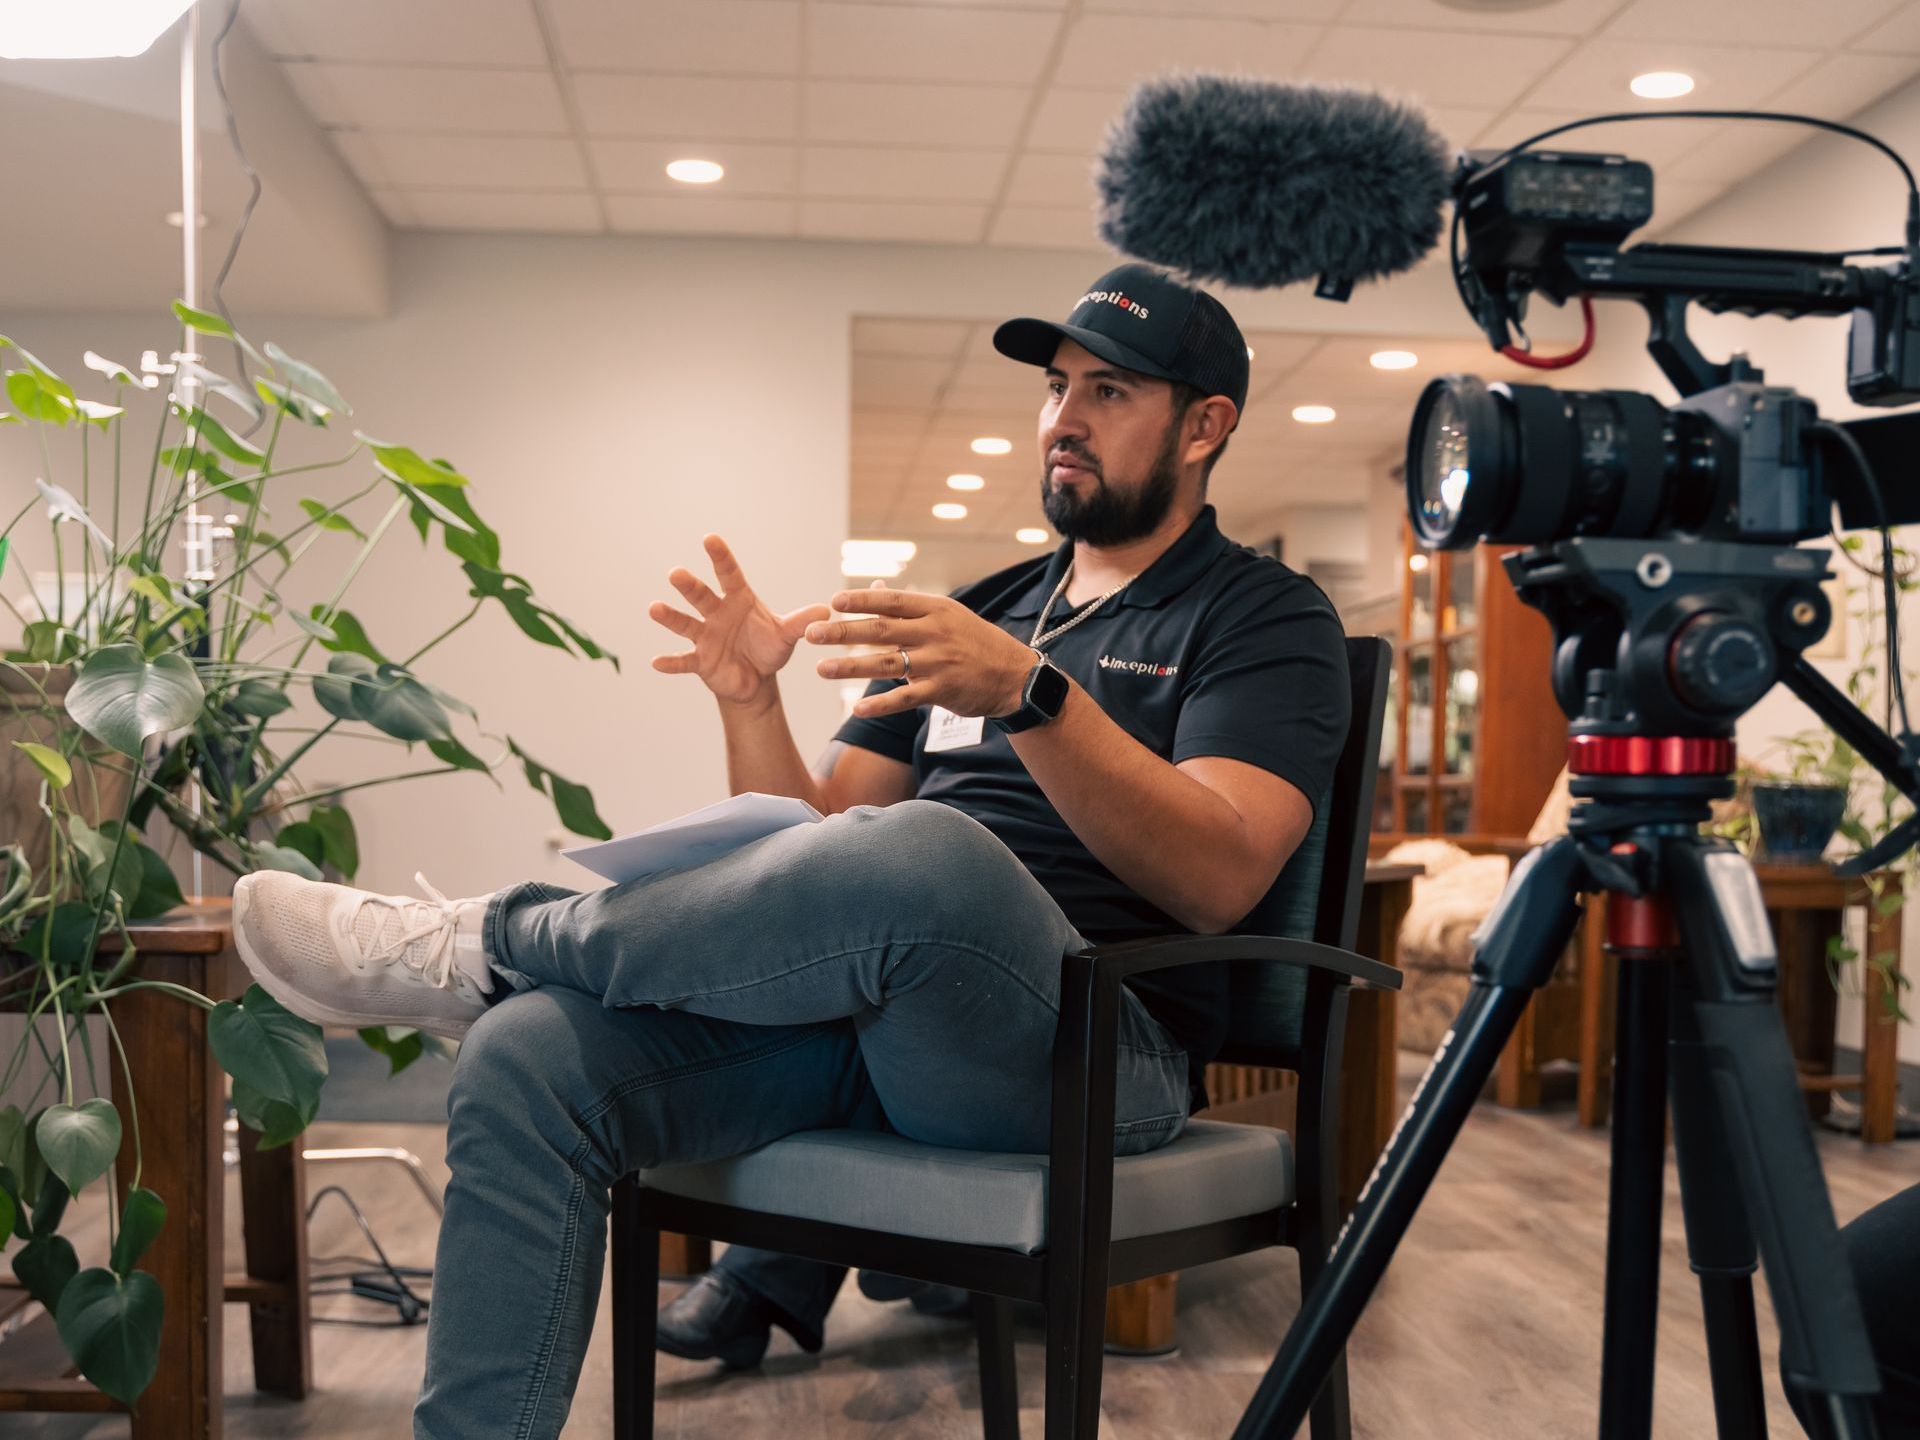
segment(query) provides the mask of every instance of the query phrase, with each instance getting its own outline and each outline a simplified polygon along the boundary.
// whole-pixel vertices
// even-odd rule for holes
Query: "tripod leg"
[[[1575,842],[1562,838],[1525,856],[1478,934],[1470,994],[1420,1084],[1285,1339],[1234,1433],[1234,1440],[1282,1440],[1295,1434],[1375,1287],[1533,993],[1547,981],[1578,920],[1578,885],[1586,870]]]
[[[1672,953],[1648,955],[1625,953],[1620,956],[1603,1335],[1599,1434],[1603,1440],[1643,1440],[1651,1434],[1665,1152],[1666,1090],[1665,1066]],[[1609,906],[1617,916],[1623,904],[1651,904],[1622,898]]]
[[[1746,860],[1725,844],[1697,838],[1668,844],[1661,860],[1685,940],[1687,989],[1719,1113],[1726,1154],[1747,1206],[1780,1328],[1785,1370],[1807,1395],[1818,1429],[1837,1440],[1868,1440],[1877,1434],[1869,1403],[1880,1387],[1870,1345],[1796,1078],[1795,1066],[1773,997],[1777,966],[1757,882]]]
[[[1725,1440],[1766,1434],[1767,1424],[1752,1282],[1757,1263],[1755,1245],[1717,1108],[1710,1059],[1692,1009],[1693,987],[1676,971],[1670,1047],[1671,1100],[1676,1158],[1691,1268],[1699,1278],[1718,1434]]]

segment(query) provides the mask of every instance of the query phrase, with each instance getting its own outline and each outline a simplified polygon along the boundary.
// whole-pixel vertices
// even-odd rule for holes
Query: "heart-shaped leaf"
[[[205,693],[191,662],[177,654],[164,654],[149,661],[136,645],[120,644],[97,649],[83,664],[65,699],[66,711],[83,730],[119,752],[138,758],[147,737],[189,726],[201,712]]]
[[[428,742],[428,750],[445,764],[484,773],[490,773],[490,768],[484,760],[474,754],[457,740]]]
[[[31,1240],[12,1257],[12,1268],[15,1275],[37,1301],[50,1312],[56,1313],[63,1293],[78,1272],[78,1258],[70,1242],[57,1234]]]
[[[265,458],[264,452],[229,431],[223,423],[199,406],[183,406],[175,404],[173,410],[196,438],[196,443],[217,452],[238,463],[253,466],[260,466]]]
[[[291,708],[292,702],[286,694],[270,682],[255,678],[242,681],[227,698],[227,706],[240,714],[256,718],[269,718]]]
[[[5,1167],[17,1180],[24,1181],[26,1174],[25,1154],[26,1118],[18,1106],[6,1105],[0,1112],[0,1166]]]
[[[75,400],[69,390],[64,394],[36,371],[6,371],[5,387],[8,397],[21,416],[63,427],[72,421],[76,412]]]
[[[90,369],[104,376],[118,385],[129,385],[139,388],[149,388],[142,379],[125,366],[104,357],[89,349],[83,353],[83,363]]]
[[[104,1392],[132,1409],[156,1372],[165,1305],[158,1280],[141,1270],[122,1278],[108,1270],[95,1267],[72,1277],[54,1315],[62,1344],[83,1376]]]
[[[364,1044],[390,1061],[390,1076],[400,1073],[424,1053],[424,1043],[420,1031],[396,1027],[366,1027],[357,1032]]]
[[[317,1099],[308,1106],[294,1106],[265,1096],[244,1082],[236,1079],[233,1086],[233,1096],[236,1114],[242,1123],[260,1134],[259,1149],[270,1149],[289,1143],[303,1133],[317,1111]]]
[[[292,389],[336,413],[351,413],[351,408],[324,375],[312,366],[289,355],[270,340],[266,345],[267,356]]]
[[[374,684],[361,684],[355,687],[354,703],[362,718],[385,733],[409,741],[452,739],[451,724],[444,710],[427,689],[398,666],[383,664],[377,668]]]
[[[273,843],[278,847],[295,851],[317,868],[323,863],[325,851],[324,842],[319,830],[307,821],[297,821],[282,826],[275,836]]]
[[[463,486],[468,483],[465,477],[450,466],[424,459],[411,448],[377,440],[357,431],[356,438],[368,446],[378,467],[391,478],[413,486]],[[456,515],[455,522],[464,525]]]
[[[359,653],[378,664],[387,663],[387,657],[374,645],[361,622],[350,611],[338,610],[328,616],[327,621],[333,632],[331,638],[321,638],[323,647],[333,651]],[[325,610],[325,606],[314,605],[313,617],[317,622]]]
[[[113,548],[111,539],[91,518],[80,501],[64,488],[37,477],[35,483],[53,521],[57,523],[70,521],[82,524],[99,543],[104,551],[111,555]]]
[[[112,1249],[111,1265],[114,1272],[124,1277],[132,1271],[163,1227],[167,1213],[164,1201],[153,1191],[140,1187],[132,1187],[128,1191],[122,1206],[120,1230]]]
[[[39,743],[27,741],[13,741],[14,746],[27,755],[54,789],[62,790],[72,783],[72,769],[66,758],[58,751]]]
[[[326,675],[314,675],[311,682],[315,700],[329,713],[343,720],[355,720],[363,718],[356,704],[356,690],[375,681],[375,663],[357,652],[342,652],[329,657]],[[298,623],[305,619],[296,612],[290,612]]]
[[[85,1186],[108,1170],[118,1152],[121,1141],[121,1121],[111,1102],[98,1096],[74,1107],[63,1104],[50,1105],[41,1115],[35,1127],[36,1141],[49,1168],[74,1195]]]
[[[134,920],[156,918],[185,903],[179,882],[166,860],[144,843],[131,842],[141,867],[140,884],[136,900],[128,907],[128,918]]]
[[[0,1249],[12,1237],[17,1217],[17,1205],[9,1188],[4,1184],[0,1184]]]
[[[355,523],[344,514],[313,499],[303,498],[298,502],[301,508],[318,527],[327,530],[351,534],[363,541],[367,538]]]
[[[71,842],[84,861],[86,893],[90,901],[98,902],[110,891],[121,899],[123,908],[138,897],[144,868],[132,843],[115,843],[114,832],[95,831],[76,815],[69,815],[68,829]]]
[[[323,842],[323,859],[350,880],[357,871],[359,856],[356,831],[350,815],[343,807],[336,805],[315,805],[309,813],[306,821],[319,832]]]
[[[72,900],[57,906],[51,916],[42,915],[22,936],[19,947],[23,953],[35,956],[47,955],[57,971],[69,974],[83,968],[88,958],[88,942],[94,931],[94,905]]]
[[[310,880],[319,880],[323,878],[316,864],[298,849],[275,843],[258,843],[251,851],[256,868],[280,871],[295,874]]]
[[[310,426],[325,427],[333,412],[329,407],[295,391],[288,386],[262,376],[255,376],[254,383],[256,391],[264,401]]]
[[[612,831],[598,815],[590,791],[585,787],[565,779],[531,758],[516,743],[509,739],[510,750],[522,760],[527,781],[535,788],[550,794],[560,819],[567,828],[577,834],[597,839],[612,839]]]
[[[315,1106],[328,1069],[320,1027],[290,1013],[257,984],[250,987],[239,1002],[225,1001],[215,1007],[209,1019],[209,1036],[217,1060],[236,1081],[242,1081],[264,1096],[303,1109]]]

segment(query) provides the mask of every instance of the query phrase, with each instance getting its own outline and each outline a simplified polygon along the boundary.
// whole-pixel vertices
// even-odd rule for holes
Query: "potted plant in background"
[[[141,979],[127,926],[183,903],[180,886],[150,838],[163,825],[235,877],[261,867],[353,878],[360,853],[345,793],[365,787],[516,764],[575,834],[609,838],[588,790],[538,762],[510,737],[479,733],[474,709],[424,676],[419,662],[493,602],[532,640],[590,660],[618,662],[501,566],[500,538],[476,513],[467,479],[450,463],[358,433],[314,464],[281,459],[285,427],[332,434],[350,407],[321,372],[270,344],[257,351],[221,317],[175,304],[179,321],[233,345],[239,379],[215,373],[191,353],[142,375],[90,352],[84,357],[114,402],[90,399],[15,342],[0,336],[9,424],[35,425],[46,470],[0,532],[0,575],[20,526],[48,523],[61,587],[26,614],[0,595],[20,625],[19,643],[0,660],[0,806],[0,994],[31,1019],[0,1073],[0,1089],[32,1084],[27,1104],[0,1109],[0,1241],[18,1278],[52,1315],[74,1363],[100,1388],[131,1406],[152,1377],[165,1300],[152,1276],[134,1268],[165,1220],[165,1198],[139,1186],[139,1117],[77,1094],[80,1075],[102,1092],[85,1020],[98,1019],[115,1051],[114,997],[155,987],[210,1010],[209,1029],[240,1118],[270,1145],[289,1143],[313,1117],[327,1069],[320,1032],[254,987],[235,1002]],[[465,572],[471,606],[425,644],[394,659],[344,601],[370,555],[403,519]],[[59,1228],[70,1198],[129,1157],[133,1179],[112,1225],[110,1264],[84,1270]],[[303,791],[296,771],[322,743],[348,736],[380,741],[434,763],[350,784]],[[177,536],[204,506],[224,518],[200,553],[208,563],[188,572]],[[361,1036],[399,1069],[423,1052],[418,1033],[372,1029]],[[333,470],[365,481],[337,504],[299,494],[313,474]],[[325,567],[324,599],[301,606],[295,584]],[[299,724],[294,699],[308,691],[324,721]],[[66,576],[77,577],[81,594],[70,607]],[[56,447],[71,469],[56,476]]]

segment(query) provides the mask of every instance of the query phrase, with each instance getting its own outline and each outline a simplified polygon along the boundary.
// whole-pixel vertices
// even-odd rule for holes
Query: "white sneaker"
[[[411,1027],[446,1037],[459,1037],[483,1014],[494,985],[481,942],[487,896],[448,901],[418,872],[415,879],[431,898],[380,895],[268,869],[240,877],[234,888],[231,917],[237,950],[254,977],[273,998],[292,1012],[317,1023],[356,1027],[387,1025]]]

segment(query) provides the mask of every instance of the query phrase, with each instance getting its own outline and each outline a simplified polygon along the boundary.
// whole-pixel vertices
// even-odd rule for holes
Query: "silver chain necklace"
[[[1045,630],[1046,623],[1055,605],[1060,599],[1072,578],[1075,567],[1071,561],[1041,611],[1028,645],[1036,651],[1092,616],[1110,599],[1124,589],[1137,575],[1129,577],[1089,603],[1077,613],[1050,631]]]

